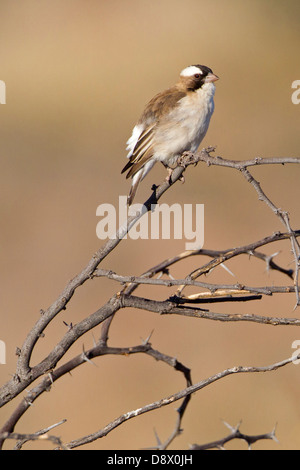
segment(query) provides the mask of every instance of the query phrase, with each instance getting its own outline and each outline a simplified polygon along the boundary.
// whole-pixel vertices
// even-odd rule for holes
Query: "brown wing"
[[[136,143],[128,162],[123,169],[122,173],[130,169],[125,178],[127,178],[134,175],[138,170],[142,168],[149,159],[153,156],[154,146],[155,129],[161,119],[167,115],[177,105],[179,100],[187,94],[180,90],[175,86],[155,96],[148,104],[145,109],[143,114],[137,124],[144,124],[146,127],[139,137]]]
[[[177,85],[158,94],[149,102],[144,111],[144,112],[139,121],[139,123],[150,122],[157,122],[170,112],[170,111],[176,107],[180,99],[187,95],[185,91],[178,89]]]
[[[130,169],[126,177],[127,179],[134,174],[152,157],[153,153],[153,146],[152,148],[153,140],[153,132],[156,122],[144,130],[139,137],[137,141],[127,164],[123,169],[122,173]]]

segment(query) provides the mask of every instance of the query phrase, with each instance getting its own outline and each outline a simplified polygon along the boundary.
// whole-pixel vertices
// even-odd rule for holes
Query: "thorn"
[[[275,441],[275,442],[279,444],[279,441],[275,434],[276,433],[277,423],[276,423],[273,430],[272,430],[270,434],[270,438]]]
[[[96,367],[98,367],[93,361],[88,358],[84,349],[84,345],[83,344],[83,349],[82,356],[83,360],[95,366]]]
[[[220,266],[231,275],[234,277],[236,277],[234,273],[223,263],[221,263]]]
[[[54,382],[52,376],[52,372],[51,371],[47,374],[49,378],[52,385],[53,385]]]
[[[266,272],[269,273],[270,269],[270,263],[272,262],[273,258],[275,258],[279,253],[280,255],[280,251],[278,252],[277,252],[266,257]]]
[[[170,273],[169,269],[167,268],[163,268],[159,273],[157,277],[156,278],[156,279],[160,279],[164,273],[165,274],[169,277],[169,278],[173,280],[175,279]]]
[[[68,330],[70,330],[74,327],[73,326],[72,322],[69,324],[63,320],[64,325],[68,327]]]
[[[142,337],[141,340],[142,338],[142,345],[144,346],[150,343],[149,342],[149,341],[154,331],[154,328],[149,335],[144,341]]]
[[[224,420],[222,420],[224,425],[234,434],[235,433],[238,431],[239,431],[239,429],[242,423],[242,419],[235,427],[232,426]]]
[[[155,428],[154,427],[154,432],[156,440],[158,447],[160,447],[162,443],[161,442]]]

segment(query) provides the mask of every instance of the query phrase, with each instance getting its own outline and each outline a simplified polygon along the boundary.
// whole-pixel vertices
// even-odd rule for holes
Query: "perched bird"
[[[125,178],[133,177],[128,199],[128,205],[131,205],[139,183],[159,160],[169,171],[169,178],[171,169],[169,165],[174,165],[185,150],[195,152],[206,134],[214,108],[214,99],[215,87],[214,83],[218,78],[209,67],[202,65],[192,65],[185,68],[180,74],[179,81],[172,87],[156,95],[147,105],[141,117],[133,129],[132,134],[127,143],[128,156],[129,160],[121,172],[129,170]]]

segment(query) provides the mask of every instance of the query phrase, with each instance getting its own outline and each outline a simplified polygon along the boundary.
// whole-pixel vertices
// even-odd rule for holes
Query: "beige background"
[[[2,0],[0,8],[0,77],[7,85],[7,104],[0,107],[1,174],[1,312],[0,337],[7,345],[7,365],[0,365],[0,380],[2,384],[14,373],[16,360],[15,351],[39,316],[39,310],[52,304],[69,279],[81,270],[101,243],[96,237],[96,207],[103,202],[118,204],[118,196],[127,194],[130,183],[119,173],[126,161],[125,143],[145,103],[156,93],[174,83],[181,69],[193,63],[202,63],[211,67],[220,78],[217,84],[215,113],[203,145],[217,145],[217,152],[225,158],[246,159],[258,156],[299,156],[300,107],[291,103],[292,81],[300,79],[299,42],[300,1],[212,0],[188,0],[32,1],[14,2]],[[68,422],[55,431],[66,442],[100,429],[119,415],[182,389],[185,384],[180,374],[147,356],[96,358],[97,368],[87,364],[56,382],[50,394],[44,394],[18,423],[17,432],[32,432],[65,418]],[[194,383],[234,365],[267,365],[291,356],[291,343],[300,337],[297,328],[273,327],[244,323],[229,324],[155,315],[148,312],[123,310],[115,318],[110,334],[110,346],[129,346],[138,344],[153,330],[152,347],[177,358],[191,369]],[[202,443],[227,435],[222,419],[233,425],[243,419],[242,431],[254,434],[270,431],[277,422],[278,443],[263,441],[255,446],[261,449],[300,449],[299,368],[291,365],[275,373],[230,377],[194,395],[182,424],[184,432],[170,447],[185,449],[193,442]],[[283,228],[278,220],[239,174],[229,170],[200,165],[187,171],[185,185],[177,184],[164,196],[164,202],[205,203],[205,248],[224,249],[252,242]],[[154,427],[162,441],[170,434],[176,419],[175,405],[130,421],[87,448],[102,449],[137,449],[155,445]],[[96,279],[79,288],[67,309],[53,323],[37,346],[33,361],[40,360],[65,332],[63,321],[75,323],[94,311],[119,288],[113,281]],[[184,241],[137,241],[127,240],[103,263],[103,267],[125,274],[139,274],[163,259],[184,250]],[[290,211],[292,227],[299,229],[300,166],[270,167],[255,168],[254,173],[271,199],[280,207]],[[214,273],[206,280],[227,283],[238,282],[256,285],[283,285],[290,280],[277,273],[266,274],[264,263],[246,258],[228,263],[236,278],[221,270]],[[299,316],[300,311],[293,312],[295,297],[282,295],[247,304],[219,305],[212,311],[262,314],[278,316]],[[166,176],[163,167],[157,166],[141,187],[137,200],[143,201],[152,183],[159,183]],[[289,242],[266,248],[268,254],[282,250],[276,261],[289,268],[292,261]],[[197,266],[197,258],[171,269],[173,277],[181,277]],[[90,332],[69,351],[68,358],[93,345]],[[172,294],[173,290],[140,288],[140,294],[163,299]],[[0,410],[0,423],[4,422],[20,400],[18,396],[12,404]],[[30,448],[53,448],[48,443],[34,443]],[[245,444],[233,443],[228,448],[245,448]]]

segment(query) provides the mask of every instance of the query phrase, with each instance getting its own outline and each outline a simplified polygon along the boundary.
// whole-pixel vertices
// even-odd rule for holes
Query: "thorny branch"
[[[194,444],[189,448],[192,450],[201,450],[216,449],[225,450],[225,444],[235,439],[244,440],[248,445],[248,449],[250,450],[253,444],[260,440],[266,440],[264,439],[278,441],[275,434],[275,427],[271,432],[263,434],[257,435],[248,435],[244,433],[240,432],[241,421],[237,426],[233,427],[228,424],[229,423],[224,422],[225,426],[226,426],[230,429],[231,433],[226,437],[203,445]]]
[[[96,432],[73,441],[65,445],[69,450],[77,447],[94,441],[105,436],[113,430],[125,422],[135,417],[173,403],[194,393],[210,385],[215,382],[233,374],[255,373],[270,372],[276,370],[289,364],[296,359],[292,357],[268,366],[260,367],[246,367],[240,366],[229,368],[195,384],[188,387],[183,390],[137,409],[133,410],[122,415],[117,418],[102,429]]]
[[[263,191],[261,185],[248,170],[251,166],[285,164],[300,164],[300,158],[258,158],[246,161],[227,160],[211,155],[215,148],[208,148],[194,154],[187,152],[180,158],[169,182],[165,181],[159,186],[154,186],[152,193],[139,213],[129,217],[124,225],[120,227],[114,238],[109,240],[95,253],[82,271],[70,281],[54,303],[46,310],[41,310],[41,316],[28,334],[21,348],[17,350],[18,358],[16,372],[12,378],[0,388],[0,406],[4,406],[32,384],[35,380],[40,378],[40,382],[28,391],[0,431],[0,444],[9,438],[14,440],[19,435],[13,431],[19,420],[41,394],[51,389],[52,384],[68,372],[85,363],[92,363],[94,358],[109,354],[126,355],[141,353],[150,355],[184,374],[187,386],[183,391],[134,411],[123,415],[98,432],[63,445],[61,441],[56,441],[60,448],[74,448],[104,436],[122,423],[138,415],[161,407],[178,400],[183,399],[173,431],[163,444],[159,439],[157,448],[166,449],[181,430],[181,422],[192,393],[232,373],[273,371],[290,363],[291,359],[264,368],[246,367],[237,367],[229,369],[195,385],[191,381],[190,370],[175,359],[153,349],[148,339],[140,345],[126,348],[110,348],[107,343],[110,326],[117,311],[129,307],[161,314],[174,314],[215,321],[246,321],[274,325],[299,326],[300,322],[297,318],[281,318],[244,314],[219,314],[208,309],[185,305],[204,303],[213,305],[217,302],[248,301],[258,300],[265,296],[290,293],[294,293],[296,297],[296,306],[300,306],[299,291],[300,248],[298,241],[300,230],[292,230],[288,213],[278,208]],[[260,200],[264,202],[280,220],[285,228],[285,232],[276,232],[248,245],[221,251],[204,249],[184,252],[163,261],[139,276],[122,275],[109,270],[100,269],[99,265],[116,247],[128,232],[153,205],[157,203],[164,193],[181,178],[186,168],[203,162],[210,166],[223,166],[238,170],[254,188]],[[76,290],[88,280],[105,277],[121,284],[123,288],[97,310],[76,324],[66,325],[67,329],[59,341],[42,361],[36,364],[31,364],[31,357],[37,343],[52,320],[64,310],[70,302]],[[231,259],[245,254],[265,262],[267,270],[275,270],[293,280],[293,285],[269,286],[249,286],[238,284],[215,284],[198,281],[200,277],[219,267],[228,269],[224,263]],[[57,365],[74,343],[86,333],[101,324],[102,328],[100,337],[93,347],[61,365]],[[289,269],[274,262],[276,253],[270,256],[257,250],[274,243],[289,239],[294,260],[294,269]],[[167,287],[171,289],[177,287],[165,301],[159,301],[131,295],[142,284]],[[202,258],[204,256],[212,259],[179,279],[174,279],[170,272],[171,267],[189,257]],[[186,286],[193,286],[202,290],[198,293],[190,295],[182,295]],[[36,432],[35,435],[27,434],[28,439],[36,439],[41,437]],[[163,279],[164,273],[169,278]]]
[[[67,421],[63,420],[59,422],[31,434],[9,433],[7,432],[0,435],[0,439],[12,439],[17,441],[16,446],[15,444],[14,450],[20,450],[26,442],[30,441],[41,440],[47,440],[53,443],[63,449],[64,449],[64,445],[59,437],[53,435],[49,435],[48,432],[58,426]]]

